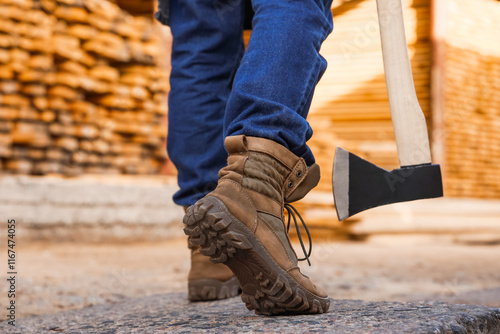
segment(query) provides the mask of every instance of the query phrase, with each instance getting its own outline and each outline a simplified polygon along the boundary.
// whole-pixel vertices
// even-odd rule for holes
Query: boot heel
[[[195,245],[199,245],[201,253],[209,257],[213,263],[225,263],[234,256],[238,249],[250,249],[252,246],[245,236],[238,232],[227,229],[233,222],[234,218],[227,213],[227,209],[220,207],[221,203],[215,198],[206,197],[202,199],[188,209],[183,221],[186,226],[184,229],[185,234],[189,236],[190,242]]]

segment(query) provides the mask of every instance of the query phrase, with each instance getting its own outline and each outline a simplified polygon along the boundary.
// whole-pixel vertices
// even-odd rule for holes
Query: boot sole
[[[239,282],[242,290],[241,298],[249,310],[255,310],[255,314],[272,315],[297,314],[317,314],[327,312],[331,300],[316,295],[304,288],[279,266],[248,227],[232,215],[222,201],[214,197],[205,197],[189,208],[183,220],[185,226],[184,231],[190,238],[190,242],[201,247],[200,252],[209,257],[212,262],[225,264],[232,270]]]
[[[240,294],[240,288],[239,283],[236,277],[233,277],[228,280],[224,282],[216,279],[200,279],[192,280],[188,282],[188,300],[195,302],[200,301],[220,300],[229,298],[234,297]]]

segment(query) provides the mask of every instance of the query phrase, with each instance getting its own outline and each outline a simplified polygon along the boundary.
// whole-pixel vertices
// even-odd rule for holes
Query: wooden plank
[[[20,95],[10,94],[2,94],[4,95],[0,95],[0,105],[10,106],[15,107],[21,108],[28,107],[30,104],[30,100],[27,98]]]
[[[40,55],[31,55],[29,58],[28,63],[28,67],[32,68],[37,70],[48,71],[52,69],[54,65],[52,56],[44,54]]]
[[[44,147],[50,144],[50,139],[47,134],[46,127],[41,124],[36,124],[24,122],[17,122],[15,125],[11,135],[13,143],[17,144],[30,145],[34,147]]]
[[[74,73],[75,74],[83,76],[87,75],[87,67],[79,63],[74,61],[68,60],[58,65],[59,69],[64,72]]]
[[[100,80],[111,82],[116,82],[119,80],[120,76],[119,70],[115,68],[107,65],[96,65],[89,70],[88,74],[93,78]]]
[[[67,100],[83,100],[84,96],[81,92],[69,87],[61,85],[55,85],[57,86],[52,86],[48,91],[48,96],[50,97],[54,97],[63,98]]]
[[[33,174],[39,175],[43,175],[55,173],[59,174],[63,173],[66,174],[64,166],[59,163],[60,162],[52,161],[39,161],[34,163],[33,168],[32,167]]]
[[[48,102],[47,98],[43,96],[44,97],[36,97],[32,99],[32,102],[36,109],[40,110],[44,110],[48,108]]]
[[[89,25],[83,24],[70,24],[67,29],[67,31],[68,35],[76,37],[80,39],[81,40],[89,40],[93,38],[97,33],[98,32],[96,28]]]
[[[35,110],[31,108],[21,108],[20,110],[19,108],[19,113],[17,117],[18,120],[32,120],[34,121],[39,120],[40,116],[40,114]]]
[[[72,137],[62,137],[55,139],[54,144],[56,146],[64,149],[68,151],[73,151],[77,150],[79,146],[78,142],[79,141]]]
[[[57,6],[54,11],[54,15],[58,18],[68,22],[85,23],[89,23],[89,15],[87,11],[83,8],[79,7],[65,6]]]
[[[12,153],[11,150],[11,146],[9,145],[10,146],[0,144],[0,157],[2,158],[6,158],[10,157]],[[0,163],[0,170],[2,170],[2,163]]]
[[[29,148],[27,147],[17,146],[12,148],[12,152],[10,156],[11,158],[18,159],[20,159],[41,160],[45,158],[45,150],[37,148],[38,149]]]
[[[5,133],[9,134],[12,130],[14,126],[14,123],[11,121],[7,121],[9,120],[2,119],[0,123],[0,133]],[[0,114],[1,114],[2,107],[1,109],[0,107]],[[0,120],[2,118],[0,115]]]
[[[10,50],[0,49],[0,63],[6,64],[10,62],[11,58],[11,53],[8,51]]]
[[[15,81],[0,81],[0,92],[3,94],[11,94],[19,92],[21,86],[19,82]]]
[[[124,73],[124,74],[120,76],[120,81],[121,83],[133,86],[147,86],[148,84],[148,80],[145,76],[140,73],[136,73],[130,72],[128,73]]]
[[[48,160],[61,161],[67,160],[69,156],[69,154],[61,149],[62,148],[49,147],[46,151],[46,156]]]
[[[44,111],[40,113],[40,115],[39,119],[44,122],[52,122],[56,119],[56,115],[55,112],[48,110],[44,110]]]
[[[17,41],[18,41],[18,46],[23,49],[27,51],[34,52],[46,53],[48,54],[53,52],[54,50],[54,45],[51,40],[52,39],[34,39],[23,37],[19,37]]]
[[[22,86],[21,92],[26,95],[33,96],[42,96],[46,95],[47,91],[47,87],[45,85],[37,84],[26,84]]]
[[[14,71],[12,67],[8,65],[0,65],[0,79],[7,80],[15,79],[14,78]]]
[[[33,164],[32,162],[28,160],[14,159],[9,159],[5,164],[5,169],[12,171],[15,171],[16,173],[25,174],[30,174],[31,170],[32,170]]]
[[[19,37],[14,35],[13,36],[6,34],[0,34],[0,47],[5,48],[10,48],[17,47],[19,44]]]

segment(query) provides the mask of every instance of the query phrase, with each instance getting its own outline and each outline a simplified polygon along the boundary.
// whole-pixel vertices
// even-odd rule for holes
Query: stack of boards
[[[446,164],[445,191],[449,196],[500,199],[500,41],[500,22],[496,19],[500,14],[500,1],[477,0],[473,4],[464,0],[450,0],[450,13],[448,17],[448,27],[445,42],[443,81],[443,95],[444,113],[440,139],[443,143]]]
[[[338,145],[382,168],[390,170],[399,167],[396,144],[392,124],[385,80],[378,23],[376,2],[365,0],[334,1],[332,9],[335,27],[332,33],[322,45],[321,54],[328,62],[328,67],[316,89],[308,119],[315,134],[308,143],[322,169],[322,177],[320,183],[313,193],[299,204],[309,225],[328,235],[323,228],[327,226],[334,231],[336,237],[348,236],[358,238],[363,236],[350,234],[351,224],[359,220],[359,216],[355,216],[349,220],[339,223],[333,206],[332,183],[332,173],[335,150]],[[406,32],[416,91],[423,111],[426,117],[430,117],[431,48],[429,38],[430,32],[430,0],[402,0]]]
[[[0,6],[0,170],[5,173],[37,174],[60,173],[74,175],[83,173],[144,174],[157,174],[166,157],[164,146],[166,131],[167,95],[169,89],[168,72],[161,64],[168,53],[158,24],[150,17],[132,16],[113,3],[105,0],[1,0]]]

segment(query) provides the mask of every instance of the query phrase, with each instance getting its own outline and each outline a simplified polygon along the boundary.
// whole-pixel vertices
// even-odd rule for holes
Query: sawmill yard
[[[161,326],[179,318],[178,304],[194,312],[190,305],[178,303],[179,294],[186,294],[190,255],[182,228],[183,209],[170,200],[177,190],[176,171],[165,150],[166,145],[171,45],[170,29],[154,21],[157,1],[105,0],[0,0],[0,222],[15,222],[15,236],[5,228],[0,236],[0,245],[15,247],[15,295],[16,316],[28,325],[58,316],[43,316],[77,308],[75,324],[46,325],[46,329],[57,331],[95,324],[95,317],[81,315],[87,312],[107,317],[97,325],[112,326],[115,315],[83,307],[95,305],[113,306],[121,317],[119,303],[131,298],[158,295],[137,303],[137,298],[121,304],[140,308],[128,331],[143,320],[150,326]],[[465,1],[402,0],[407,40],[417,98],[427,121],[433,162],[441,165],[445,198],[377,207],[339,222],[333,202],[332,175],[334,155],[337,145],[388,171],[400,167],[388,99],[375,0],[335,0],[332,9],[336,28],[323,44],[320,52],[330,65],[315,90],[308,117],[315,134],[308,143],[323,173],[318,186],[304,199],[294,203],[313,235],[312,267],[302,262],[302,269],[338,303],[364,321],[384,322],[385,310],[382,302],[362,311],[355,300],[398,302],[439,301],[500,307],[500,135],[500,20],[500,0]],[[420,321],[413,306],[392,313],[399,321]],[[156,318],[168,317],[152,325],[148,308],[136,306],[153,304],[159,308]],[[203,326],[217,326],[218,309],[200,320]],[[9,303],[7,293],[0,294],[0,306]],[[323,319],[343,315],[335,309]],[[6,265],[8,248],[3,246],[3,257]],[[169,304],[164,310],[157,297]],[[431,307],[435,313],[442,314],[441,308]],[[236,326],[230,315],[225,319]],[[251,325],[261,321],[249,318]],[[289,231],[293,241],[297,232]],[[248,43],[249,30],[243,35]]]

